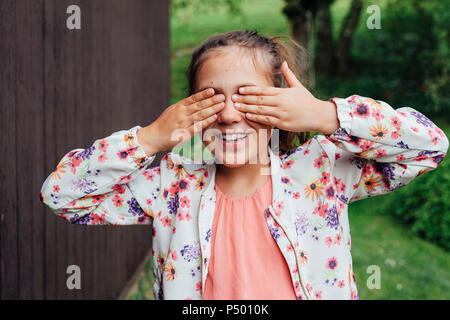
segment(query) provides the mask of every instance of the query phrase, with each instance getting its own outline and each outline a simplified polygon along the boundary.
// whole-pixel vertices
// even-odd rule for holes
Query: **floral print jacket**
[[[386,193],[407,184],[416,177],[437,167],[447,153],[449,142],[443,131],[421,113],[409,107],[394,109],[384,102],[356,95],[345,98],[330,98],[336,105],[341,128],[329,135],[317,135],[287,154],[279,155],[269,148],[273,186],[273,203],[262,214],[273,237],[282,253],[291,272],[292,283],[298,299],[359,299],[352,266],[350,228],[348,218],[348,204],[353,201]],[[112,225],[153,224],[153,252],[154,294],[157,299],[201,299],[210,261],[212,221],[215,209],[215,195],[214,188],[216,163],[206,161],[196,163],[175,153],[166,154],[158,167],[150,168],[154,156],[148,157],[137,140],[136,132],[142,127],[136,126],[128,130],[118,131],[105,138],[97,140],[87,149],[76,149],[66,154],[43,184],[40,195],[42,200],[54,213],[72,223],[86,225]]]

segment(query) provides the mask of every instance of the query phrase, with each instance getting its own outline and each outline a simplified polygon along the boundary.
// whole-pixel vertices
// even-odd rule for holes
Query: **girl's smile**
[[[237,151],[237,149],[243,147],[249,140],[249,136],[255,131],[245,130],[226,130],[226,132],[222,132],[215,135],[215,136],[218,140],[218,143],[222,143],[222,145],[224,149],[228,149],[231,151]]]
[[[224,149],[236,151],[243,146],[244,146],[247,140],[248,134],[246,135],[237,135],[227,136],[224,138],[222,138],[223,142],[222,144],[224,148]]]

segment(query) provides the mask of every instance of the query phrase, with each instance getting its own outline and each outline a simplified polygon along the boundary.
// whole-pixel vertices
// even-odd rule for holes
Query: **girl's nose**
[[[217,121],[220,123],[228,124],[232,124],[234,122],[239,122],[243,119],[243,114],[234,107],[234,103],[231,98],[231,94],[229,97],[226,97],[225,102],[225,107],[217,114],[218,116]]]

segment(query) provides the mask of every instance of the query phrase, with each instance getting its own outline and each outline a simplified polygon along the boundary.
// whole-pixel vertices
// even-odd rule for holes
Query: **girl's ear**
[[[290,88],[295,87],[303,87],[303,86],[300,81],[296,78],[295,74],[290,70],[286,61],[285,60],[282,64],[281,69],[283,75],[286,80],[287,83]]]

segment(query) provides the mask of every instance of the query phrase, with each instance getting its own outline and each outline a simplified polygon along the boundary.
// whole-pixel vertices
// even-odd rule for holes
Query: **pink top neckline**
[[[234,198],[236,197],[230,197],[224,194],[224,192],[219,188],[217,184],[215,184],[215,188],[216,192],[220,193],[221,196],[227,200],[236,201],[242,201],[247,200],[256,196],[256,195],[265,191],[269,184],[271,185],[271,177],[269,177],[263,185],[256,190],[256,191],[249,195],[242,197]]]

